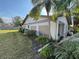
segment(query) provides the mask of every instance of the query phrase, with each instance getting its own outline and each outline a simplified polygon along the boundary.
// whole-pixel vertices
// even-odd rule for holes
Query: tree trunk
[[[49,26],[51,26],[50,21],[50,19],[49,12],[47,12],[48,21],[49,31],[49,39],[51,39],[51,35],[50,30],[51,27]]]
[[[66,12],[70,14],[68,15],[66,15],[66,18],[69,26],[70,25],[72,24],[71,19],[71,14],[70,10],[66,9]]]

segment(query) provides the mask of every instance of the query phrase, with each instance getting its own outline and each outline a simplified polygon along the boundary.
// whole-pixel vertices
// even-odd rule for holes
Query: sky
[[[0,17],[4,17],[9,18],[16,16],[26,17],[24,16],[27,15],[32,8],[33,7],[31,1],[32,0],[0,0]]]
[[[0,0],[0,17],[3,18],[3,21],[5,21],[6,23],[8,23],[12,21],[12,19],[11,18],[16,16],[19,16],[25,18],[26,15],[29,14],[29,12],[31,11],[32,8],[33,8],[33,5],[32,5],[31,0]],[[46,11],[44,10],[41,12],[43,15],[46,14]],[[44,8],[43,8],[44,9]]]

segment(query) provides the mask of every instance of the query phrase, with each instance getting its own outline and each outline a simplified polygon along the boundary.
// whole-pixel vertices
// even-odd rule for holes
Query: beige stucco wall
[[[46,35],[48,36],[49,34],[49,30],[48,25],[42,25],[36,26],[32,25],[31,27],[30,25],[31,30],[34,30],[38,32],[38,33],[35,34],[39,35],[41,32],[41,34]],[[36,25],[37,25],[37,24],[36,23]]]
[[[48,26],[48,21],[46,22],[42,22],[34,23],[32,22],[36,22],[38,22],[34,20],[34,21],[33,20],[33,19],[29,17],[26,22],[26,24],[31,23],[32,23],[34,24],[29,24],[29,29],[32,30],[36,30],[38,35],[40,31],[41,32],[44,34],[49,35],[49,27],[48,28],[49,24]],[[50,32],[52,37],[55,39],[56,31],[56,26],[55,22],[51,22],[51,26],[50,27],[51,27]],[[46,20],[49,18],[43,17],[42,17],[37,21]]]
[[[38,22],[42,20],[47,20],[49,18],[43,17],[39,19],[38,21],[36,21],[35,20],[33,21],[33,18],[29,18],[27,19],[26,24],[28,24],[29,25],[29,28],[30,30],[36,30],[38,35],[39,35],[39,32],[42,32],[44,34],[48,35],[49,34],[49,27],[48,26],[49,26],[48,24],[48,21],[46,22],[46,21],[45,22]],[[51,22],[50,25],[52,25],[50,26],[50,32],[53,39],[55,39],[55,40],[58,39],[58,23],[59,23],[59,21],[63,22],[65,24],[64,31],[66,33],[68,29],[67,26],[68,25],[66,20],[66,18],[63,17],[60,17],[58,19],[57,22],[53,22],[52,20]],[[36,23],[33,23],[33,22],[36,22]],[[29,23],[31,23],[30,25]],[[33,23],[33,24],[32,23]]]
[[[57,38],[58,40],[57,32],[58,34],[57,30],[58,28],[57,27],[57,23],[55,22],[51,22],[50,31],[52,38],[56,40]]]
[[[41,25],[43,26],[39,26],[39,31],[44,34],[49,35],[49,29],[48,25]]]
[[[36,26],[31,26],[31,30],[36,30]]]
[[[43,34],[48,35],[48,29],[49,31],[48,26],[48,22],[42,22],[44,23],[39,23],[31,24],[29,25],[31,29],[32,30],[36,30],[37,31],[37,35],[41,34],[39,33]]]
[[[42,33],[42,34],[49,35],[49,27],[48,22],[44,22],[42,23],[31,24],[31,26],[30,24],[31,30],[36,30],[38,33],[38,31]],[[57,32],[57,26],[56,22],[51,22],[50,31],[51,35],[53,39],[58,39]]]

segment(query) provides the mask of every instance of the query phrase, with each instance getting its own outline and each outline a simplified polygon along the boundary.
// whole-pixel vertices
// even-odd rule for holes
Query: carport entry
[[[59,21],[58,28],[58,35],[59,37],[63,37],[64,35],[64,23],[60,22]]]

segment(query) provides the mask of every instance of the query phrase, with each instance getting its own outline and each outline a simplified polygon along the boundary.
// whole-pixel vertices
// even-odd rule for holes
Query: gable
[[[59,21],[65,24],[68,24],[66,17],[62,16],[63,17],[58,17],[57,22],[59,22]]]
[[[24,24],[28,24],[41,22],[45,22],[49,19],[45,16],[41,16],[38,20],[36,20],[33,18],[29,16],[25,22]]]

